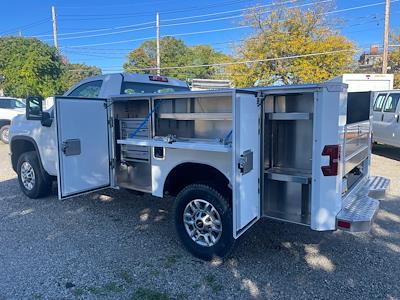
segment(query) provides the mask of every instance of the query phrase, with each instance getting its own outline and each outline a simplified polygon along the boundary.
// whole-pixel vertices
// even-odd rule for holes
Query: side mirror
[[[49,127],[51,127],[53,119],[52,118],[49,112],[44,111],[43,113],[42,111],[42,115],[41,122],[42,126]]]
[[[43,97],[39,96],[31,96],[26,99],[26,119],[29,120],[42,120],[43,108]]]

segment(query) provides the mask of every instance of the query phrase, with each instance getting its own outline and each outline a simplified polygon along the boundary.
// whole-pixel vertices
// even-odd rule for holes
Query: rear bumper
[[[343,201],[343,207],[336,217],[336,225],[337,229],[353,232],[358,232],[369,231],[371,227],[379,208],[379,199],[383,199],[390,185],[390,180],[383,177],[375,176],[377,177],[371,177],[359,188],[350,195],[347,196]]]

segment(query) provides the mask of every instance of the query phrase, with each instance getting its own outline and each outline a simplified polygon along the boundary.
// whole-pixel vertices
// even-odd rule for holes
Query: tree
[[[400,87],[400,47],[397,47],[389,53],[388,62],[388,72],[394,74],[394,88],[399,89]],[[399,45],[400,43],[400,34],[392,34],[391,37],[391,43],[395,45]]]
[[[102,70],[94,66],[90,66],[83,64],[77,64],[67,63],[63,65],[61,78],[60,79],[62,88],[62,92],[64,92],[80,81],[88,77],[102,74]]]
[[[295,84],[311,82],[321,82],[348,71],[353,62],[353,56],[355,48],[354,44],[332,29],[324,16],[325,7],[317,6],[309,10],[279,6],[268,14],[257,6],[246,13],[245,23],[252,26],[253,34],[243,41],[236,50],[235,61],[259,61],[237,64],[226,67],[226,71],[230,76],[235,85],[240,87],[253,85],[257,81],[265,85],[277,83],[290,84]]]
[[[1,82],[1,87],[4,91],[6,95],[11,95],[17,97],[25,97],[29,95],[37,95],[48,96],[53,95],[60,91],[61,86],[59,80],[62,70],[61,71],[62,62],[61,57],[56,49],[34,38],[10,37],[2,37],[0,40],[0,75],[4,76],[4,81]]]
[[[199,45],[191,47],[186,46],[183,41],[172,37],[165,37],[160,40],[161,67],[180,67],[196,65],[212,64],[227,58],[224,54],[216,51],[210,46],[206,45]],[[156,73],[156,40],[151,40],[143,43],[137,48],[131,51],[128,55],[128,61],[123,65],[125,72],[152,74]],[[184,80],[190,77],[195,78],[212,78],[219,69],[211,67],[196,67],[194,68],[180,68],[162,69],[162,75],[169,76]]]

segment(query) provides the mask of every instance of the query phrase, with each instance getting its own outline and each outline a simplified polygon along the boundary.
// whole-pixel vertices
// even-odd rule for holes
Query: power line
[[[190,65],[184,66],[179,66],[161,67],[160,70],[181,69],[193,68],[206,67],[217,67],[233,65],[242,64],[247,64],[260,62],[277,61],[289,59],[294,59],[298,58],[311,57],[323,55],[328,55],[332,54],[343,53],[356,52],[356,50],[335,50],[333,51],[319,52],[313,53],[303,54],[273,58],[262,59],[256,60],[250,60],[234,62],[219,63],[211,64]],[[149,71],[156,70],[158,67],[151,67],[147,68],[133,68],[132,71]],[[119,66],[114,66],[117,67]]]
[[[220,32],[228,31],[232,30],[248,28],[252,27],[252,25],[241,25],[243,26],[238,26],[234,27],[217,29],[201,31],[185,33],[168,34],[164,36],[185,36],[201,34],[207,33]],[[377,3],[376,3],[365,5],[348,8],[345,9],[335,10],[323,13],[325,15],[341,12],[346,11],[361,9],[368,7],[380,5],[384,4],[386,2],[379,2]],[[75,48],[84,47],[82,46],[88,47],[102,45],[118,44],[122,43],[126,43],[134,41],[138,41],[136,40],[123,40],[121,41],[111,42],[96,44],[78,45],[70,46],[66,46],[66,48]],[[392,2],[399,2],[400,0],[392,0]],[[152,38],[144,38],[143,40],[154,39]],[[326,3],[330,0],[325,0]],[[311,4],[306,4],[309,5]]]
[[[38,26],[52,20],[48,18],[46,18],[35,22],[24,25],[17,27],[12,28],[4,31],[0,32],[0,35],[3,35],[4,33],[11,32],[16,30],[20,30],[24,29],[31,28]]]
[[[81,34],[88,33],[106,31],[113,30],[117,30],[121,29],[128,28],[145,25],[151,24],[155,24],[155,21],[150,21],[152,22],[147,22],[129,25],[123,26],[114,27],[99,29],[88,30],[76,32],[62,33],[58,35],[60,36],[73,35],[77,34]],[[42,37],[51,36],[50,34],[48,35],[37,35],[34,37]]]
[[[108,14],[86,15],[61,15],[64,17],[74,17],[68,20],[89,20],[104,19],[127,18],[140,14],[142,16],[148,15],[152,15],[157,11],[145,11],[143,12],[135,12],[135,14]],[[180,13],[182,12],[203,10],[216,7],[231,5],[243,2],[242,0],[237,0],[233,1],[220,2],[219,4],[206,5],[177,10],[171,10],[159,11],[160,13],[165,14],[169,14]],[[79,17],[85,17],[79,19]],[[63,18],[67,21],[68,19]],[[77,16],[78,18],[73,18]]]
[[[114,27],[99,29],[82,31],[78,32],[71,32],[67,33],[59,34],[59,36],[72,35],[83,33],[88,33],[106,31],[115,30],[151,24],[156,24],[152,21],[150,22]],[[230,16],[226,17],[202,20],[192,21],[191,22],[179,23],[160,25],[160,27],[164,27],[175,26],[216,21],[237,18],[244,16],[240,14],[238,15]],[[93,37],[110,35],[140,30],[154,28],[156,27],[154,26],[137,29],[127,30],[117,32],[107,33],[95,35],[91,35],[75,37],[63,38],[64,40],[71,39],[75,39],[89,37]],[[162,20],[163,22],[167,22],[172,20],[187,19],[197,18],[201,17],[228,13],[248,10],[248,7],[243,9],[239,9],[230,11],[217,12],[217,13],[201,15],[193,16],[189,16],[181,18]],[[302,7],[306,6],[315,5],[315,1],[311,3],[289,7],[290,8]],[[269,7],[277,4],[268,4],[266,5],[259,5],[255,8]],[[292,3],[300,0],[291,0],[281,3],[283,4],[288,3]],[[318,2],[321,3],[330,2],[334,0],[326,0]],[[35,37],[40,37],[51,36],[51,35],[38,35]]]
[[[105,45],[118,44],[131,42],[148,40],[155,39],[155,37],[144,37],[146,38],[142,38],[127,40],[119,41],[100,43],[94,44],[80,45],[64,46],[59,48],[74,48],[89,47]]]
[[[79,36],[75,37],[68,37],[60,38],[57,40],[64,40],[79,39],[91,37],[95,37],[111,35],[119,34],[124,33],[138,31],[149,29],[152,29],[156,26],[147,26],[149,27],[144,27],[132,29],[124,30],[115,32],[96,34]],[[49,40],[44,40],[47,41]]]

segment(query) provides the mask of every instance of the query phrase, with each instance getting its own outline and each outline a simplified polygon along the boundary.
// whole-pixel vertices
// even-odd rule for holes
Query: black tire
[[[5,125],[0,128],[0,139],[3,143],[8,144],[9,144],[9,131],[10,125]]]
[[[223,258],[229,255],[234,248],[235,240],[233,237],[232,227],[232,211],[227,201],[226,197],[222,196],[215,188],[204,184],[192,184],[183,189],[178,195],[175,200],[174,206],[176,231],[182,243],[186,249],[196,257],[206,260],[210,260],[216,257]],[[213,205],[220,217],[222,225],[222,234],[214,245],[210,246],[205,246],[197,244],[189,235],[184,224],[184,212],[186,207],[191,201],[197,199],[202,199]]]
[[[20,187],[24,194],[30,198],[35,199],[46,196],[51,193],[52,187],[52,182],[51,178],[47,173],[41,166],[36,152],[34,151],[22,153],[18,160],[17,167],[18,180]],[[25,162],[29,164],[32,167],[35,180],[33,185],[32,183],[32,188],[28,188],[24,185],[22,177],[23,177],[21,168]]]

